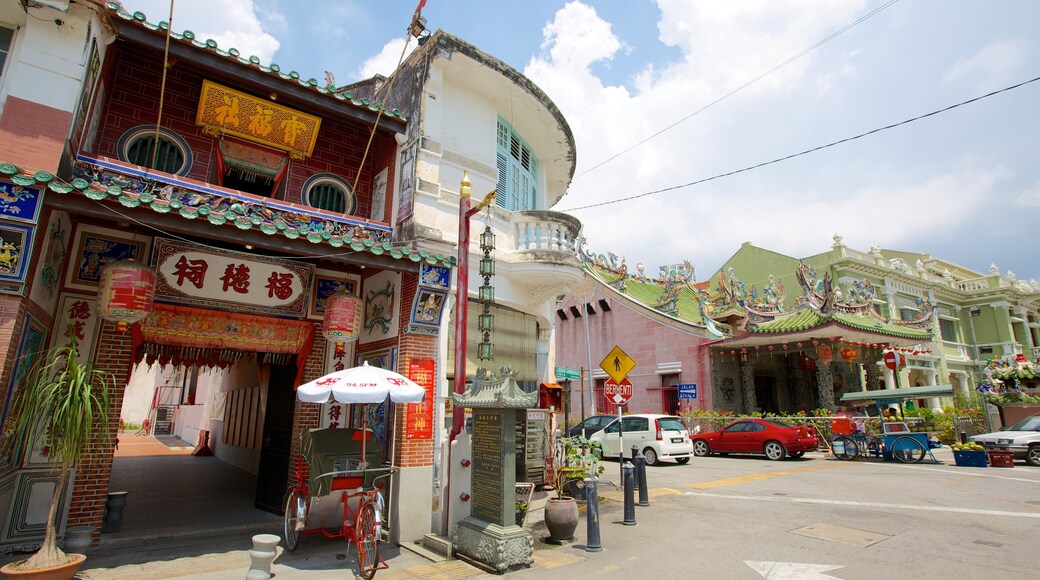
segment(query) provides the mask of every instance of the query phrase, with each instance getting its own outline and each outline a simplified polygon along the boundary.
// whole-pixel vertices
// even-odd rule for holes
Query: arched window
[[[312,207],[338,213],[351,214],[355,213],[357,204],[350,185],[343,179],[333,174],[316,174],[308,179],[303,185],[303,202]]]
[[[139,125],[124,132],[117,142],[117,156],[123,161],[144,167],[179,175],[185,175],[189,172],[192,162],[191,150],[186,141],[176,133],[166,128],[160,128],[158,139],[158,152],[155,151],[156,135],[154,125]]]

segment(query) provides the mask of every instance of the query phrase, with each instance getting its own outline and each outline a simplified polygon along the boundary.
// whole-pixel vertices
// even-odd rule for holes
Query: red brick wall
[[[103,322],[96,360],[94,368],[111,373],[114,379],[114,388],[109,394],[111,406],[108,422],[109,444],[94,444],[89,447],[77,472],[68,521],[69,526],[84,525],[101,526],[112,466],[114,448],[111,444],[117,434],[122,403],[131,368],[132,345],[130,332],[117,332],[113,322]]]
[[[66,138],[71,128],[72,118],[71,113],[8,95],[0,121],[0,161],[16,164],[20,169],[43,170],[53,173],[57,170]]]
[[[160,53],[119,43],[117,58],[94,154],[116,157],[116,144],[122,134],[133,126],[156,123],[162,70]],[[281,190],[275,197],[296,203],[301,203],[301,188],[307,179],[317,173],[332,173],[353,184],[370,135],[371,125],[323,118],[313,156],[305,160],[290,160]],[[203,78],[240,90],[218,78],[209,78],[191,67],[190,62],[179,62],[170,69],[167,76],[162,125],[178,133],[191,147],[195,159],[188,177],[216,184],[216,139],[204,134],[195,122]],[[356,215],[364,217],[370,215],[372,181],[375,175],[385,167],[390,167],[389,184],[392,190],[396,142],[391,134],[380,130],[373,141],[357,186],[359,203]],[[279,100],[278,104],[314,114],[305,107]]]

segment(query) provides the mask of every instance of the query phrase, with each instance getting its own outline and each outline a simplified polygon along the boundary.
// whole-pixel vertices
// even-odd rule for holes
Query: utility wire
[[[617,199],[568,209],[561,209],[556,211],[574,211],[619,203],[692,186],[749,171],[812,153],[877,133],[904,125],[949,111],[953,109],[1039,81],[1040,77],[1037,77],[970,99],[921,115],[845,138],[789,155],[721,174],[687,183]]]
[[[768,70],[691,113],[614,155],[600,162],[579,174],[575,178],[579,178],[631,151],[693,117],[777,71],[866,20],[899,1],[900,0],[889,0],[889,1],[800,52]]]

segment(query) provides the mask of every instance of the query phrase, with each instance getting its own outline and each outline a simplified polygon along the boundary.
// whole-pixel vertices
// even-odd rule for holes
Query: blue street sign
[[[698,399],[697,386],[696,382],[691,384],[678,384],[678,399]]]

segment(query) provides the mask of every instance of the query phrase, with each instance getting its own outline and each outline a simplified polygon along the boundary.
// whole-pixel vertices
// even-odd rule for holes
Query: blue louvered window
[[[498,180],[496,202],[499,206],[509,210],[517,211],[537,209],[537,160],[531,148],[505,120],[499,118],[497,129],[497,158]]]
[[[2,76],[10,51],[14,33],[14,30],[5,26],[0,25],[0,76]]]

